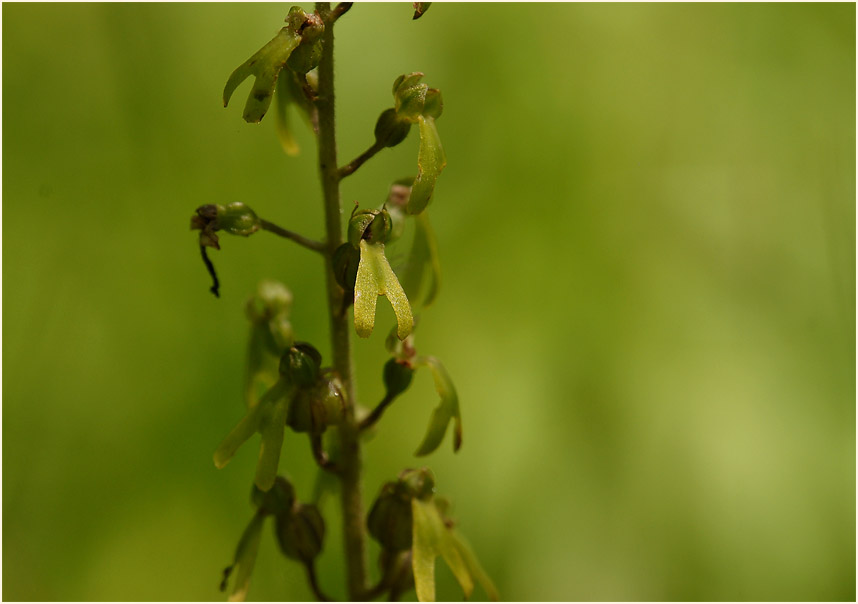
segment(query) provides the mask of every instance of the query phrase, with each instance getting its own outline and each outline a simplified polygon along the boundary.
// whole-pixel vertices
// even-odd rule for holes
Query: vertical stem
[[[325,23],[323,38],[323,51],[320,62],[317,106],[319,122],[319,165],[323,191],[327,249],[325,265],[334,366],[342,381],[346,397],[346,417],[339,428],[340,446],[339,475],[341,482],[344,536],[349,598],[358,600],[366,589],[366,557],[364,519],[360,477],[361,453],[358,437],[359,433],[354,414],[355,388],[352,372],[348,313],[341,313],[343,291],[335,281],[332,265],[333,252],[343,242],[335,129],[334,66],[334,44],[333,27],[335,18],[328,3],[316,3],[316,8]]]

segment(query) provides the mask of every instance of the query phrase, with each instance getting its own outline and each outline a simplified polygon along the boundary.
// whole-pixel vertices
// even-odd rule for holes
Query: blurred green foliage
[[[855,6],[851,4],[681,5],[437,4],[416,23],[409,4],[357,4],[337,27],[338,121],[342,164],[372,144],[375,119],[390,104],[391,79],[418,69],[445,94],[439,129],[449,161],[430,207],[444,270],[441,294],[420,325],[418,347],[443,359],[459,390],[466,440],[457,456],[445,445],[428,460],[475,550],[505,599],[855,600]],[[231,70],[281,28],[288,4],[3,4],[3,598],[9,600],[217,600],[220,575],[253,511],[248,501],[256,454],[251,446],[218,472],[211,451],[242,414],[242,375],[248,324],[241,305],[263,277],[284,280],[293,291],[295,337],[316,343],[329,360],[321,262],[311,252],[269,235],[229,239],[212,256],[222,279],[221,300],[213,298],[188,219],[199,204],[246,201],[259,215],[314,238],[324,233],[312,135],[302,128],[298,158],[283,155],[272,124],[246,125],[235,107],[223,109],[220,94]],[[391,407],[365,452],[367,504],[403,468],[419,465],[412,455],[437,399],[428,373],[419,372],[410,391]],[[380,204],[391,180],[414,173],[417,136],[383,152],[343,184],[344,206]],[[284,559],[265,535],[249,597],[274,600],[310,598],[300,566]],[[355,341],[360,397],[369,406],[381,399],[385,328]],[[336,500],[321,503],[331,529],[319,566],[324,590],[343,596],[340,533]],[[287,433],[282,463],[306,501],[316,475],[305,438]],[[438,597],[459,598],[461,593],[442,564]],[[391,309],[379,304],[378,324],[393,325]]]

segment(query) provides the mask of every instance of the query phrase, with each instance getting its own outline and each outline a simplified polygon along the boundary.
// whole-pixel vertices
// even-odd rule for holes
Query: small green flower
[[[384,244],[391,232],[390,217],[386,209],[355,212],[349,222],[348,237],[349,243],[360,252],[360,257],[355,277],[354,292],[354,321],[357,334],[364,338],[369,337],[374,328],[377,300],[378,296],[385,296],[391,304],[397,319],[397,336],[402,340],[412,332],[414,322],[410,304],[400,283],[386,258]],[[347,264],[342,272],[347,276]]]
[[[407,470],[401,473],[398,480],[384,485],[369,514],[367,523],[371,534],[382,546],[387,555],[411,549],[412,570],[418,601],[435,601],[435,559],[440,555],[450,568],[463,590],[465,599],[470,599],[476,582],[482,586],[491,600],[498,601],[499,595],[493,583],[483,569],[466,540],[455,528],[455,523],[446,515],[450,504],[444,499],[434,495],[435,479],[430,469],[424,468],[417,470]]]
[[[299,6],[291,7],[287,20],[287,26],[280,29],[277,35],[244,63],[234,70],[227,82],[223,92],[224,107],[228,106],[229,101],[236,88],[251,75],[256,77],[244,109],[243,118],[249,123],[259,123],[270,106],[279,74],[286,66],[292,54],[305,39],[314,44],[324,29],[324,24],[318,15],[305,13]]]
[[[296,343],[286,351],[281,359],[278,380],[247,413],[220,444],[214,454],[214,464],[220,469],[226,466],[241,446],[257,432],[261,435],[260,449],[254,484],[262,491],[268,491],[275,482],[286,425],[298,432],[320,434],[330,425],[338,424],[343,418],[344,403],[340,382],[331,371],[320,371],[321,357],[316,349],[305,343]]]

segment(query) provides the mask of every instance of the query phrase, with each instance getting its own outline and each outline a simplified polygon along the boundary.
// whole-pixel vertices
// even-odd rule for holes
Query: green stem
[[[363,153],[348,164],[339,169],[339,178],[342,179],[352,174],[364,163],[380,151],[384,149],[384,145],[376,142]]]
[[[323,243],[303,236],[297,233],[290,231],[263,219],[259,220],[262,229],[282,237],[289,239],[310,250],[323,253],[327,250],[327,246]]]
[[[347,571],[348,594],[351,599],[357,599],[365,592],[367,571],[364,518],[360,476],[361,458],[358,427],[355,418],[355,387],[352,375],[352,362],[350,350],[350,332],[347,313],[340,313],[344,292],[335,280],[332,264],[333,252],[343,242],[335,128],[334,59],[333,23],[337,15],[331,11],[330,3],[316,3],[316,9],[324,21],[323,50],[320,62],[317,106],[319,119],[319,166],[323,192],[327,249],[325,266],[334,368],[342,381],[346,402],[345,417],[339,428],[340,456],[338,463],[342,499],[344,540]]]

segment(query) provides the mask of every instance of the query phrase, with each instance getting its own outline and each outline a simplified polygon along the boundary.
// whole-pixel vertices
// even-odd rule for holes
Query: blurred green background
[[[442,358],[460,389],[466,444],[455,456],[448,440],[429,460],[441,492],[454,499],[460,524],[507,600],[855,600],[855,5],[687,5],[437,4],[417,23],[405,4],[357,4],[337,27],[338,121],[342,164],[368,147],[377,115],[392,104],[391,84],[398,74],[419,70],[444,94],[445,112],[437,124],[449,159],[431,208],[444,270],[441,297],[420,324],[419,348]],[[240,120],[247,82],[226,111],[219,98],[228,74],[278,31],[288,4],[3,5],[3,599],[10,600],[217,600],[220,576],[251,513],[248,497],[256,455],[252,444],[221,472],[214,469],[210,453],[242,414],[241,385],[247,326],[242,303],[261,278],[280,278],[294,291],[293,325],[329,357],[321,264],[311,253],[264,233],[247,240],[225,236],[213,257],[222,281],[222,299],[213,298],[188,219],[197,205],[242,200],[269,219],[315,238],[323,235],[312,135],[302,127],[297,159],[282,154],[270,118],[253,127]],[[394,405],[365,453],[367,502],[401,469],[423,463],[412,456],[436,400],[430,377],[419,374],[409,394]],[[343,203],[381,204],[391,181],[415,171],[415,133],[401,147],[385,151],[343,184]],[[309,599],[300,567],[284,559],[266,535],[250,591],[252,600]],[[368,405],[380,398],[384,337],[394,318],[388,307],[371,339],[355,343],[361,399]],[[339,519],[334,500],[323,506],[331,530],[321,564],[324,588],[342,597]],[[315,475],[305,438],[288,435],[282,462],[304,499],[310,496]],[[450,573],[439,563],[439,598],[462,597]]]

